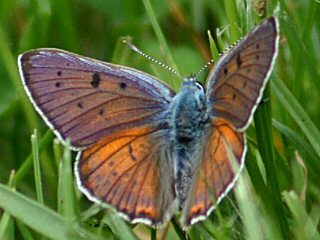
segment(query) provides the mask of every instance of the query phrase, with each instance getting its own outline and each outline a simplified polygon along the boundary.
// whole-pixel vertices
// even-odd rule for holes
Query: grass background
[[[320,213],[320,135],[319,131],[320,113],[320,70],[320,40],[319,0],[267,0],[266,14],[260,17],[254,4],[265,1],[173,0],[158,1],[138,0],[0,0],[0,239],[187,239],[320,239],[319,225]],[[184,233],[174,219],[165,230],[156,231],[141,225],[134,226],[124,222],[109,210],[102,211],[82,197],[75,185],[72,170],[73,154],[55,140],[53,134],[35,112],[22,87],[16,63],[18,54],[33,48],[46,47],[60,48],[102,60],[133,67],[152,74],[162,79],[178,90],[181,82],[179,78],[129,50],[121,41],[122,37],[130,36],[135,44],[144,51],[176,69],[184,76],[197,71],[212,57],[216,60],[220,52],[241,37],[266,16],[277,15],[280,21],[281,36],[279,56],[269,85],[265,93],[265,100],[255,114],[254,123],[247,132],[249,148],[245,169],[235,189],[208,219]],[[205,81],[205,74],[201,74],[201,80]]]

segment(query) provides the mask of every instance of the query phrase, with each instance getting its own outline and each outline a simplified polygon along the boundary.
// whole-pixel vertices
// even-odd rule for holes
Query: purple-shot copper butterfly
[[[276,59],[279,41],[278,22],[275,17],[271,17],[260,24],[235,46],[226,52],[209,75],[205,89],[198,83],[195,77],[186,78],[180,92],[176,93],[160,80],[148,74],[134,69],[99,61],[57,49],[38,49],[29,51],[19,56],[18,61],[22,80],[26,91],[38,112],[63,142],[69,138],[74,150],[80,150],[74,169],[79,189],[92,201],[112,207],[124,218],[133,223],[144,223],[151,226],[160,227],[166,224],[179,208],[182,213],[182,225],[186,228],[197,222],[205,219],[234,185],[244,164],[246,145],[244,131],[248,126],[261,98]],[[233,165],[234,159],[238,163],[238,169]]]

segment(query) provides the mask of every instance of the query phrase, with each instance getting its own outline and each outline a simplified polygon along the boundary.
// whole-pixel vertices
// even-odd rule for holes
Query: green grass
[[[152,74],[169,83],[175,90],[179,89],[181,79],[128,49],[122,42],[123,37],[131,37],[134,44],[147,53],[166,63],[184,75],[196,72],[212,57],[217,61],[218,53],[242,36],[264,18],[257,15],[251,1],[220,1],[216,0],[198,1],[152,1],[54,0],[37,0],[23,1],[1,0],[0,8],[0,239],[158,239],[210,239],[320,239],[320,131],[319,127],[320,117],[320,20],[320,2],[313,0],[268,0],[267,15],[279,16],[281,36],[279,57],[263,102],[256,113],[253,124],[247,132],[249,147],[245,168],[236,187],[211,215],[207,221],[199,223],[185,234],[174,219],[165,230],[154,230],[142,225],[133,226],[125,222],[109,209],[103,210],[86,200],[76,187],[72,170],[75,154],[71,153],[68,147],[63,147],[53,138],[53,134],[35,112],[23,89],[19,76],[16,61],[18,54],[29,49],[43,47],[57,47],[102,60],[136,68]],[[205,74],[201,74],[201,81],[205,81]]]

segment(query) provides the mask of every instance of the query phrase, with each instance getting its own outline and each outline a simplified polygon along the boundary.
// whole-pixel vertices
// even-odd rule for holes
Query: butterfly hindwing
[[[208,77],[207,90],[207,97],[211,106],[211,115],[225,119],[236,129],[243,130],[247,127],[258,104],[262,96],[263,91],[273,67],[277,53],[279,38],[277,18],[272,17],[265,21],[251,32],[241,41],[234,47],[229,50],[220,60],[217,65]]]
[[[58,49],[40,49],[27,52],[19,57],[20,72],[27,92],[37,109],[50,127],[54,129],[57,135],[63,140],[69,138],[73,147],[85,147],[115,132],[146,124],[154,119],[157,114],[161,114],[166,108],[174,94],[167,86],[155,78],[145,73],[132,69],[112,64],[102,62]]]
[[[125,216],[126,219],[134,223],[141,222],[154,226],[159,226],[164,224],[171,218],[175,205],[175,194],[172,162],[168,161],[165,157],[164,149],[166,148],[164,134],[160,130],[150,127],[138,127],[125,131],[116,133],[101,140],[92,146],[82,152],[75,167],[76,174],[79,186],[88,198],[96,202],[109,204]]]
[[[205,144],[202,155],[199,160],[198,166],[193,178],[193,185],[191,186],[189,196],[184,207],[182,221],[183,225],[187,227],[201,220],[204,220],[233,186],[240,172],[244,165],[244,159],[246,150],[244,134],[245,133],[237,132],[229,125],[229,123],[221,119],[215,119],[205,138]]]

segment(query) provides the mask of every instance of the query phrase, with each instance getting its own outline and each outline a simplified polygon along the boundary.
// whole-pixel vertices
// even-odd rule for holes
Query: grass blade
[[[110,209],[106,209],[106,212],[102,221],[108,225],[113,231],[117,238],[121,240],[136,240],[138,239],[131,229],[114,211]]]
[[[164,53],[168,60],[168,62],[172,68],[178,71],[178,68],[173,58],[168,45],[163,34],[155,15],[153,9],[149,0],[143,0],[143,2],[152,25],[156,35],[161,47],[163,48]],[[170,82],[170,84],[173,88],[173,89],[177,90],[179,86],[178,81],[174,81]]]
[[[9,47],[7,36],[0,26],[0,61],[3,63],[4,67],[8,73],[10,79],[15,87],[18,91],[27,121],[28,126],[31,131],[32,128],[32,130],[38,127],[37,120],[35,113],[31,104],[28,100],[23,88],[22,84],[20,80],[18,69],[17,70],[16,58],[12,53]]]
[[[87,231],[76,226],[76,224],[68,222],[59,215],[52,210],[44,206],[40,205],[36,202],[27,198],[21,194],[14,191],[2,184],[0,184],[0,207],[4,209],[8,213],[14,217],[18,219],[23,223],[36,231],[50,238],[60,240],[69,240],[94,239],[98,239]]]
[[[13,227],[13,220],[11,216],[8,213],[4,212],[1,217],[0,224],[0,239],[6,239],[6,236],[9,235],[8,230],[11,227]],[[10,175],[10,177],[8,185],[12,190],[15,190],[15,173],[13,170]]]
[[[31,168],[33,163],[33,157],[31,153],[22,165],[17,171],[16,176],[16,180],[17,184],[22,180]],[[46,149],[46,148],[52,140],[53,138],[53,132],[50,130],[48,130],[45,135],[41,140],[39,146],[39,152],[41,152]]]
[[[268,198],[264,200],[273,216],[275,221],[278,221],[277,226],[281,228],[282,236],[285,240],[289,232],[288,224],[285,215],[281,200],[279,182],[278,183],[277,169],[275,164],[275,160],[273,146],[273,138],[271,125],[271,104],[269,100],[263,104],[261,104],[254,116],[254,120],[256,129],[256,133],[259,151],[264,163],[266,171],[267,182]],[[268,100],[270,93],[269,87],[267,87],[265,92],[265,96]]]
[[[320,239],[320,235],[318,231],[317,222],[313,222],[312,218],[310,218],[309,214],[305,211],[305,207],[304,206],[300,201],[298,196],[292,191],[288,192],[285,192],[283,195],[286,203],[295,220],[293,227],[293,230],[297,239],[306,239],[315,240]]]
[[[58,212],[62,214],[67,219],[71,221],[76,219],[75,200],[74,186],[72,166],[72,162],[70,146],[70,141],[67,141],[65,147],[62,161],[60,163],[58,191]]]
[[[18,220],[16,221],[17,227],[20,231],[21,235],[22,235],[24,240],[33,240],[35,239],[32,234],[29,228],[19,221]]]
[[[35,179],[35,183],[37,196],[38,201],[42,206],[44,202],[43,195],[42,186],[42,182],[40,166],[39,153],[39,149],[37,135],[37,131],[35,130],[33,135],[31,137],[32,146],[33,162]]]
[[[295,98],[290,92],[278,76],[275,76],[271,82],[271,86],[272,90],[285,108],[290,114],[295,121],[302,130],[315,150],[319,158],[320,156],[320,134],[319,130],[310,118],[303,108]]]
[[[310,160],[306,163],[309,163],[314,171],[315,172],[319,174],[320,172],[319,158],[316,153],[312,146],[293,130],[286,126],[280,122],[274,119],[273,119],[272,123],[275,128],[285,136],[290,141],[298,148],[304,151],[304,153],[309,157],[306,159]]]

